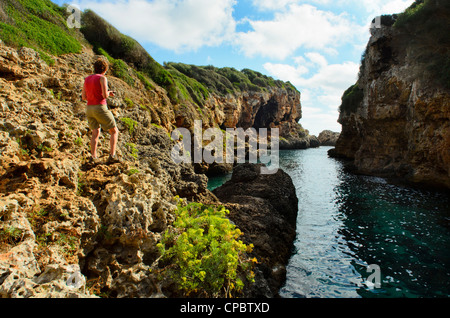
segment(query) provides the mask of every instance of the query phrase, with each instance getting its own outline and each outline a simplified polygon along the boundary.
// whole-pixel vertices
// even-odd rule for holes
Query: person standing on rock
[[[91,149],[92,159],[96,164],[99,160],[97,154],[98,143],[101,131],[101,128],[109,131],[110,135],[110,154],[107,163],[114,163],[119,162],[116,154],[116,150],[119,132],[112,112],[107,107],[107,103],[106,98],[114,96],[114,92],[108,90],[108,83],[105,75],[109,68],[108,63],[102,59],[98,59],[94,64],[94,74],[85,78],[82,94],[82,99],[87,102],[87,107],[86,114],[89,126],[92,131],[91,144]]]

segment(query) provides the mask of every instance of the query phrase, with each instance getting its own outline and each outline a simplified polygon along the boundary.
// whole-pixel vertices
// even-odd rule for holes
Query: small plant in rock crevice
[[[242,292],[245,279],[249,282],[254,282],[254,275],[252,268],[256,260],[249,257],[247,253],[251,252],[253,245],[247,245],[238,239],[243,233],[234,226],[226,216],[230,212],[223,207],[210,206],[194,202],[187,204],[179,203],[172,230],[167,230],[163,236],[162,242],[158,246],[162,256],[162,262],[175,265],[167,267],[166,271],[183,293],[188,296],[215,297],[232,297]]]

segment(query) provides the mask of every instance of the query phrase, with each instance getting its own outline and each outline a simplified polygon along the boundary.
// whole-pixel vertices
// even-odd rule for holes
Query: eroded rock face
[[[340,134],[341,133],[335,132],[333,132],[329,130],[324,130],[319,134],[318,139],[319,141],[321,146],[335,146]]]
[[[301,103],[301,94],[297,91],[278,88],[269,88],[264,92],[245,92],[234,95],[220,96],[213,96],[214,103],[218,105],[217,118],[216,120],[222,128],[230,128],[241,127],[245,129],[252,128],[258,129],[262,128],[273,129],[279,129],[280,143],[279,142],[280,149],[304,149],[312,147],[319,147],[319,142],[315,136],[310,136],[308,131],[303,128],[299,123],[302,116]]]
[[[261,175],[260,170],[260,165],[243,164],[237,166],[233,172],[232,179],[212,192],[224,203],[226,208],[230,210],[230,218],[244,233],[244,243],[254,243],[253,253],[258,260],[257,273],[257,283],[245,292],[248,297],[276,297],[281,286],[285,280],[286,271],[285,267],[291,254],[291,250],[296,234],[296,223],[298,208],[298,201],[292,179],[281,169],[274,175]]]
[[[170,108],[157,106],[166,103],[161,87],[150,92],[131,87],[117,78],[109,77],[109,83],[118,95],[111,103],[111,108],[121,131],[117,151],[124,162],[111,165],[105,163],[109,149],[108,134],[101,136],[99,147],[100,165],[89,163],[90,152],[89,147],[90,134],[85,116],[85,107],[79,98],[84,77],[90,74],[95,55],[89,49],[80,54],[70,54],[55,58],[55,65],[50,67],[31,49],[16,49],[0,44],[0,58],[2,66],[0,73],[0,297],[94,297],[98,295],[115,297],[162,297],[156,282],[160,280],[150,272],[158,256],[156,247],[162,233],[173,220],[173,200],[176,195],[190,200],[215,199],[207,189],[207,176],[196,174],[191,166],[175,164],[170,157],[171,141],[164,127],[172,127],[174,115]],[[126,96],[153,106],[129,108],[123,100]],[[120,118],[128,118],[136,122],[133,132]]]
[[[69,264],[65,256],[67,256],[63,244],[48,244],[45,255],[37,253],[39,243],[43,245],[42,233],[35,233],[35,226],[30,223],[36,222],[28,211],[34,206],[33,201],[24,195],[11,195],[6,198],[0,199],[0,211],[2,222],[1,229],[4,235],[5,231],[12,235],[12,230],[18,234],[9,238],[7,246],[2,246],[0,253],[0,296],[4,298],[26,298],[30,297],[43,298],[51,297],[58,298],[86,298],[95,297],[86,289],[86,279],[81,273],[79,264]],[[78,221],[84,222],[75,216],[72,220],[68,215],[66,222],[50,222],[46,224],[49,232],[67,233],[72,229],[83,232],[79,236],[93,234],[89,229],[89,221],[85,223],[88,227],[83,227]],[[66,211],[69,215],[72,211]],[[91,217],[86,215],[87,220]],[[94,219],[93,225],[97,224]]]
[[[257,128],[269,128],[271,124],[278,125],[283,122],[298,121],[301,117],[301,112],[300,93],[295,91],[278,88],[271,88],[264,92],[258,92],[254,91],[237,93],[236,95],[229,94],[225,96],[214,96],[213,102],[222,109],[223,115],[218,121],[219,125],[228,128],[241,127],[245,129],[252,127]]]
[[[90,74],[92,63],[97,57],[88,48],[79,54],[69,54],[54,58],[55,66],[49,66],[31,49],[14,49],[0,44],[0,227],[0,297],[94,297],[99,295],[113,297],[163,297],[161,279],[158,275],[158,252],[156,246],[160,242],[162,234],[174,219],[175,197],[179,196],[191,201],[220,204],[219,199],[206,189],[208,180],[204,174],[195,172],[191,165],[176,164],[171,160],[170,153],[173,143],[168,133],[177,122],[176,113],[162,88],[158,87],[151,91],[145,90],[136,78],[134,89],[116,77],[108,76],[110,87],[116,91],[116,97],[108,101],[120,131],[117,153],[123,159],[123,163],[105,164],[109,149],[109,134],[102,135],[99,146],[100,164],[90,163],[90,133],[85,116],[85,104],[79,99],[84,77]],[[271,238],[262,232],[248,228],[249,239],[258,241],[256,245],[272,259],[261,265],[257,283],[262,289],[249,290],[248,295],[274,295],[284,273],[283,266],[287,251],[283,244],[292,240],[292,224],[285,228],[286,212],[291,223],[295,193],[273,190],[265,194],[259,194],[250,200],[256,205],[236,206],[249,219],[254,212],[261,223],[282,224],[282,230],[270,229],[274,236],[281,235],[279,246],[283,256],[274,253],[267,240]],[[271,120],[290,127],[299,117],[299,96],[282,93],[247,96],[235,123],[249,125],[265,125]],[[273,207],[276,195],[287,196],[287,205]],[[252,107],[268,107],[270,116],[264,116]],[[125,97],[140,102],[139,106],[131,107],[125,102]],[[275,182],[287,183],[286,177],[280,171]],[[132,121],[136,123],[132,130],[127,123]],[[283,106],[274,110],[275,102]],[[254,177],[259,181],[268,181],[262,177]],[[262,210],[266,215],[259,217]]]
[[[342,132],[334,150],[329,154],[352,159],[357,170],[363,173],[398,178],[404,181],[439,187],[450,188],[450,91],[437,83],[434,79],[415,58],[414,52],[406,39],[412,35],[403,34],[392,27],[384,26],[380,29],[375,30],[368,44],[365,60],[357,85],[362,92],[362,97],[355,111],[341,111],[339,121],[342,125]]]
[[[92,251],[81,261],[85,273],[89,277],[98,279],[97,288],[108,293],[113,297],[151,297],[158,293],[157,280],[152,274],[152,264],[158,259],[158,252],[156,245],[160,242],[161,234],[173,220],[173,213],[176,208],[175,204],[171,203],[173,196],[168,190],[166,186],[152,171],[149,170],[143,173],[139,173],[129,176],[121,174],[113,178],[98,195],[97,205],[101,221],[101,228],[96,239],[96,244]]]

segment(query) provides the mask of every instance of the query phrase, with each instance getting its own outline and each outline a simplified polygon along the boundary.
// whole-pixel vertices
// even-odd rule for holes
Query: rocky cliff
[[[166,230],[171,229],[176,215],[178,198],[213,205],[223,204],[207,187],[207,176],[195,172],[193,165],[177,164],[171,160],[170,152],[174,144],[169,133],[179,125],[186,126],[193,119],[204,119],[205,126],[219,126],[229,120],[230,124],[264,125],[273,120],[274,124],[289,122],[299,117],[299,93],[279,82],[266,89],[255,84],[252,90],[227,91],[223,94],[210,92],[199,82],[170,67],[165,68],[151,61],[146,54],[148,70],[110,55],[99,47],[92,47],[81,32],[65,28],[63,10],[46,0],[30,2],[3,1],[0,7],[0,46],[0,297],[165,297],[178,294],[172,281],[163,275],[164,267],[177,264],[161,264],[158,246]],[[92,64],[100,55],[109,60],[112,74],[108,75],[109,88],[117,92],[108,102],[120,130],[118,154],[124,160],[120,163],[106,164],[109,147],[107,134],[101,137],[99,147],[100,165],[90,162],[89,140],[90,134],[85,116],[85,106],[80,97],[83,79],[92,72]],[[52,34],[59,32],[75,43],[65,51],[43,50],[56,43],[51,37],[47,43],[43,34],[32,36],[36,32],[44,32],[32,23],[54,29]],[[273,267],[273,256],[256,246],[253,252],[259,257],[259,266]],[[252,107],[268,109],[269,117],[261,111],[251,112]],[[243,233],[248,243],[253,240],[249,233]],[[246,296],[253,297],[255,293],[248,289]],[[12,20],[2,12],[7,12],[16,19]],[[233,69],[233,74],[244,74]],[[22,42],[18,43],[18,33]]]
[[[381,24],[372,28],[372,34],[364,54],[358,81],[344,93],[340,110],[339,121],[342,125],[342,132],[335,148],[329,154],[351,159],[356,169],[362,173],[397,178],[403,181],[450,189],[450,99],[449,62],[448,57],[450,53],[450,6],[448,2],[431,1],[417,1],[401,15],[382,16]]]
[[[91,72],[91,64],[95,57],[92,51],[55,57],[54,66],[48,66],[34,50],[27,48],[15,49],[0,43],[0,58],[3,71],[0,80],[1,91],[0,136],[1,156],[0,179],[0,238],[2,242],[0,253],[0,296],[5,297],[89,297],[94,294],[112,297],[147,297],[159,295],[154,276],[150,274],[152,263],[158,258],[156,245],[164,231],[173,220],[176,207],[173,197],[178,196],[194,201],[215,198],[206,190],[207,176],[194,174],[193,167],[175,164],[170,158],[171,141],[166,131],[151,121],[151,110],[139,106],[130,108],[123,100],[112,108],[121,132],[118,150],[124,163],[92,165],[89,161],[89,131],[85,117],[85,105],[78,99],[84,76]],[[140,94],[140,90],[132,90],[120,79],[109,77],[110,84],[119,94]],[[104,163],[108,150],[108,139],[105,135],[100,142],[100,156]],[[73,283],[68,280],[73,275],[79,275]]]
[[[318,139],[320,143],[321,146],[335,146],[338,139],[340,135],[341,134],[337,132],[333,132],[329,130],[324,130],[319,134]]]
[[[259,165],[244,164],[236,167],[233,172],[232,179],[212,192],[221,200],[230,211],[230,219],[242,229],[247,234],[245,238],[248,243],[252,243],[255,247],[254,255],[259,259],[267,258],[267,261],[259,263],[255,270],[259,279],[257,283],[247,292],[254,297],[276,297],[286,278],[286,265],[291,255],[291,250],[296,234],[296,223],[298,208],[298,200],[294,186],[290,177],[283,170],[278,170],[276,174],[270,175],[261,175]]]
[[[229,128],[241,127],[245,129],[251,128],[260,129],[258,128],[278,129],[280,138],[280,149],[304,149],[312,147],[318,147],[319,143],[316,137],[309,134],[298,122],[301,118],[301,110],[300,93],[296,90],[280,88],[281,87],[270,87],[263,91],[256,91],[240,92],[223,96],[217,95],[213,97],[213,105],[219,105],[219,110],[216,121],[219,123],[220,127]]]

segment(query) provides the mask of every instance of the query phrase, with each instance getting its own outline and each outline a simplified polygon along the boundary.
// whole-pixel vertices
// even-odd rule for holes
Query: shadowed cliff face
[[[265,175],[261,174],[259,165],[244,164],[235,167],[231,180],[214,190],[214,194],[219,198],[230,211],[230,218],[245,234],[243,239],[254,244],[253,255],[262,260],[255,269],[259,282],[246,291],[250,297],[262,298],[267,297],[278,297],[278,292],[285,280],[286,272],[286,265],[291,255],[291,250],[296,233],[296,221],[298,210],[298,200],[292,180],[284,171],[280,170],[274,175]]]
[[[269,128],[284,122],[297,122],[301,117],[301,110],[300,93],[297,91],[290,91],[280,88],[269,88],[265,91],[252,91],[238,92],[223,96],[214,94],[210,102],[220,109],[218,110],[216,120],[220,127],[225,128],[230,128],[241,127],[245,129],[250,128]],[[206,106],[213,108],[213,106]]]
[[[440,34],[449,34],[448,5],[440,7],[438,2],[429,1],[426,7],[430,18],[438,19],[442,29],[436,32],[428,25],[419,24],[419,30],[413,34],[408,26],[383,26],[379,29],[372,30],[372,36],[368,44],[357,85],[344,94],[339,121],[342,125],[342,132],[334,150],[329,154],[352,159],[358,172],[398,178],[404,181],[434,186],[450,188],[450,89],[430,65],[436,64],[433,59],[439,59],[439,53],[428,59],[423,59],[428,53],[428,44],[437,52],[448,54],[450,47],[448,41],[435,42]]]

